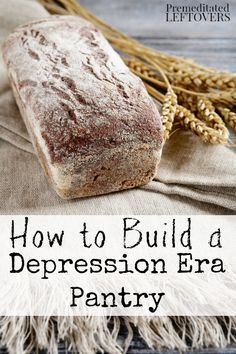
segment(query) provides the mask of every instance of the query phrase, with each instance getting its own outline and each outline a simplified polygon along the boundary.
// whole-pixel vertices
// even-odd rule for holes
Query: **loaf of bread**
[[[93,25],[77,16],[51,16],[51,17],[33,22],[18,28],[8,37],[3,46],[3,55],[10,81],[17,103],[30,135],[40,162],[51,184],[61,198],[72,198],[102,194],[146,184],[154,176],[161,154],[163,135],[160,117],[155,104],[149,96],[141,80],[131,73],[119,56],[111,47],[103,36]]]

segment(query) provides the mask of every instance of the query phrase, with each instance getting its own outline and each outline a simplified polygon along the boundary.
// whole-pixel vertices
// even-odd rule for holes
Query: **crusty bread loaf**
[[[29,23],[16,29],[3,44],[3,55],[16,100],[43,168],[49,180],[56,191],[62,198],[73,198],[107,193],[146,184],[153,176],[160,158],[163,138],[160,116],[153,102],[140,79],[133,75],[97,29],[91,24],[77,16],[52,16],[45,19]]]

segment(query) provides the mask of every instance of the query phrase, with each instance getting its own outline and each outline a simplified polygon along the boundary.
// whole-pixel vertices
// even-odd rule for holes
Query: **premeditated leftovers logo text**
[[[221,4],[222,5],[217,4],[211,5],[203,3],[196,5],[174,5],[169,2],[166,6],[166,21],[169,22],[230,22],[230,7],[229,3]]]

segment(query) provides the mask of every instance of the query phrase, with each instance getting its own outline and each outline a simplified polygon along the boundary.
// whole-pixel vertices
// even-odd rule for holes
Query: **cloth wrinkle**
[[[10,87],[7,83],[7,77],[2,58],[0,58],[0,69],[3,79],[0,83],[0,156],[1,172],[0,183],[1,213],[21,213],[25,210],[29,213],[69,213],[112,214],[197,214],[201,212],[223,214],[227,213],[231,214],[236,211],[236,150],[223,146],[212,146],[205,144],[189,132],[178,130],[166,143],[163,149],[162,158],[155,177],[151,183],[138,189],[115,193],[107,195],[68,201],[60,200],[48,184],[36,157],[28,134],[16,104]],[[13,0],[3,0],[0,4],[0,14],[4,21],[0,21],[0,45],[4,39],[16,26],[28,21],[49,16],[48,14],[38,3],[25,0],[19,0],[13,4]],[[25,190],[27,184],[28,196]],[[24,12],[20,11],[24,5]],[[13,191],[9,195],[6,191]]]

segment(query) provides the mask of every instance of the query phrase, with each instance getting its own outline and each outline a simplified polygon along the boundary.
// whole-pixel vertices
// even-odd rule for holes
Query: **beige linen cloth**
[[[14,100],[7,78],[5,69],[1,57],[0,62],[0,202],[0,213],[5,214],[23,214],[27,213],[38,214],[165,214],[234,214],[236,210],[236,150],[221,146],[211,146],[205,144],[188,132],[180,131],[174,134],[164,147],[162,159],[155,180],[148,185],[144,187],[103,196],[93,197],[69,201],[61,200],[49,186],[33,150],[29,137]],[[10,31],[20,24],[42,17],[48,16],[47,12],[36,2],[28,0],[0,0],[0,39],[1,43]]]

